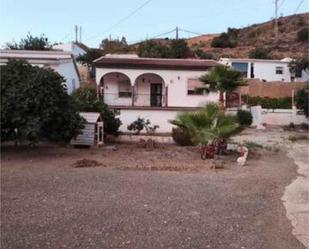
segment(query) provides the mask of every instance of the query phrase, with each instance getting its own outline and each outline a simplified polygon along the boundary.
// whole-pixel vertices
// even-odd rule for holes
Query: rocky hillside
[[[279,30],[279,38],[276,42],[274,35],[274,20],[240,29],[231,29],[227,32],[223,34],[223,39],[232,39],[232,44],[228,47],[213,47],[213,40],[222,37],[222,34],[210,34],[191,38],[187,40],[188,44],[195,49],[199,49],[211,54],[216,58],[222,57],[247,58],[250,51],[256,48],[262,48],[267,50],[271,58],[276,59],[281,59],[287,57],[303,57],[308,56],[308,35],[309,13],[293,15],[279,18],[278,22]]]

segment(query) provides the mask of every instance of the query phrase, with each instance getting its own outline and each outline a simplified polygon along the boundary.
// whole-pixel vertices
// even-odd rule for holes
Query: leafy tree
[[[296,99],[297,108],[304,110],[304,112],[307,118],[308,118],[309,100],[309,89],[302,89],[297,92]]]
[[[105,39],[101,41],[100,48],[100,49],[104,50],[104,53],[110,53],[123,52],[127,52],[129,51],[129,47],[128,45],[125,37],[122,37],[120,40],[118,39],[119,38],[110,40],[111,39],[105,38]]]
[[[147,40],[139,45],[138,50],[138,54],[140,57],[153,58],[167,58],[168,56],[169,51],[167,46],[161,44],[161,43],[150,40]]]
[[[43,35],[45,34],[43,34],[39,37],[35,37],[28,33],[26,38],[20,39],[22,40],[18,43],[15,42],[6,44],[7,49],[18,50],[51,50],[52,48],[51,44],[49,43],[48,38]]]
[[[187,43],[184,39],[180,39],[176,40],[172,40],[169,48],[168,57],[171,58],[186,58],[188,55],[190,51],[189,47],[188,47]]]
[[[79,111],[88,112],[99,112],[102,114],[104,123],[104,129],[106,133],[112,134],[116,134],[121,124],[121,122],[119,118],[117,118],[117,113],[109,109],[107,105],[105,104],[104,103],[102,98],[98,98],[96,91],[96,89],[92,87],[86,87],[84,88],[80,88],[76,90],[72,93],[72,96],[76,103],[77,103],[77,107]]]
[[[249,53],[249,58],[254,59],[271,59],[271,56],[269,55],[269,51],[265,49],[261,48],[256,48],[252,50]]]
[[[243,86],[247,84],[246,83],[243,79],[241,72],[235,70],[231,68],[222,66],[216,66],[208,73],[200,77],[200,79],[205,85],[205,87],[200,88],[200,90],[213,91],[219,91],[220,93],[220,99],[222,102],[222,93],[225,92],[230,93],[237,89],[239,86]]]
[[[302,71],[309,73],[309,62],[308,58],[299,58],[301,59],[292,60],[289,64],[289,69],[291,73],[292,74],[296,76],[294,77],[301,77],[302,75]]]
[[[89,66],[92,66],[94,60],[99,58],[100,57],[104,55],[104,51],[102,49],[98,49],[92,48],[90,49],[88,49],[86,53],[77,57],[76,60],[82,64]]]
[[[148,40],[142,43],[138,48],[138,54],[140,57],[153,58],[185,58],[189,56],[190,50],[185,40],[181,39],[177,40],[172,40],[169,45],[164,45],[159,42],[154,41],[152,40]]]
[[[220,36],[216,37],[212,40],[211,45],[212,47],[221,48],[233,48],[237,46],[238,37],[239,31],[238,29],[228,28],[228,31],[226,32],[221,33]]]
[[[32,66],[24,61],[11,60],[5,65],[1,66],[1,141],[11,140],[20,141],[26,140],[32,143],[46,139],[51,141],[60,142],[66,142],[71,140],[71,138],[77,135],[83,127],[83,120],[79,115],[72,98],[67,93],[63,77],[51,69],[40,68]]]
[[[220,107],[215,103],[211,103],[206,105],[203,109],[197,112],[188,112],[182,113],[177,116],[175,120],[169,121],[173,124],[187,132],[190,136],[193,143],[196,144],[208,144],[212,143],[217,139],[226,139],[231,135],[238,129],[238,125],[235,116],[226,115],[220,111]]]

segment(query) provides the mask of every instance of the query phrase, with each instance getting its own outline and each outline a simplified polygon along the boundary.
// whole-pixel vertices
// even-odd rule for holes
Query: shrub
[[[78,111],[71,96],[67,93],[63,77],[51,69],[40,68],[23,61],[11,60],[5,65],[1,66],[1,141],[10,140],[15,140],[16,143],[25,140],[33,144],[38,141],[47,140],[58,142],[67,142],[77,135],[83,127],[83,119],[79,116]]]
[[[292,98],[290,97],[278,98],[260,97],[261,96],[253,97],[247,97],[243,96],[246,101],[247,98],[248,103],[246,103],[252,106],[259,105],[263,106],[262,107],[262,108],[269,109],[290,109],[292,106]]]
[[[194,145],[192,141],[191,137],[189,133],[186,129],[178,127],[172,129],[172,136],[174,141],[179,145],[183,146],[187,146]]]
[[[202,51],[204,50],[198,49],[194,52],[195,54],[195,55],[199,57],[201,59],[214,59],[214,58],[213,54],[206,52]]]
[[[143,118],[138,117],[137,120],[133,121],[130,125],[127,126],[127,129],[131,131],[134,131],[137,136],[144,128],[148,134],[150,134],[154,133],[159,126],[157,125],[151,126],[151,121],[150,123],[149,119],[146,120]]]
[[[252,50],[249,53],[249,58],[254,59],[271,59],[271,56],[269,55],[269,51],[265,49],[261,48],[256,48]]]
[[[307,118],[308,118],[308,114],[309,110],[308,111],[309,105],[309,90],[307,89],[301,89],[301,90],[297,92],[296,98],[296,102],[297,108],[304,110],[304,112]]]
[[[72,93],[72,96],[75,101],[77,105],[77,107],[80,112],[99,112],[102,114],[104,123],[104,131],[109,134],[116,134],[121,124],[121,122],[116,111],[110,110],[106,104],[104,104],[103,99],[97,97],[96,89],[92,87],[86,87],[84,88],[80,88],[76,90]]]
[[[242,126],[250,126],[252,123],[252,116],[251,112],[244,110],[238,110],[237,113],[237,117],[238,123]]]
[[[309,40],[309,38],[308,27],[304,27],[306,28],[302,28],[299,32],[298,30],[297,37],[297,41],[302,42],[308,42]]]
[[[211,45],[212,47],[221,48],[233,48],[237,46],[237,43],[239,31],[238,29],[228,28],[228,31],[226,32],[220,33],[222,34],[218,37],[216,37],[212,40]]]

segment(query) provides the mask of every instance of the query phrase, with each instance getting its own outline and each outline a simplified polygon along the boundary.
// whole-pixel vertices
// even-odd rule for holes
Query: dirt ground
[[[132,145],[118,145],[97,149],[76,149],[69,147],[41,146],[31,149],[24,147],[17,148],[11,147],[2,147],[1,175],[1,248],[157,248],[270,249],[292,249],[305,248],[291,233],[292,227],[285,214],[285,209],[281,200],[285,187],[297,176],[296,166],[283,149],[278,150],[260,149],[251,155],[246,167],[237,166],[235,154],[222,159],[227,162],[224,169],[215,171],[210,169],[210,161],[202,161],[196,148],[179,147],[174,145],[166,145],[151,151]],[[96,160],[100,164],[95,167],[75,168],[73,164],[82,159]]]

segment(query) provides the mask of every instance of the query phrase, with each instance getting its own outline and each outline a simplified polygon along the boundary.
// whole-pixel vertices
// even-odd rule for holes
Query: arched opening
[[[145,73],[143,74],[138,76],[135,81],[134,90],[134,105],[139,106],[149,106],[158,107],[165,106],[167,102],[166,95],[167,90],[166,89],[164,81],[161,76],[158,75],[154,73]]]
[[[122,73],[118,72],[111,72],[104,75],[103,75],[100,81],[100,94],[103,98],[105,103],[109,105],[123,105],[127,106],[132,104],[132,88],[130,80],[128,76]]]

